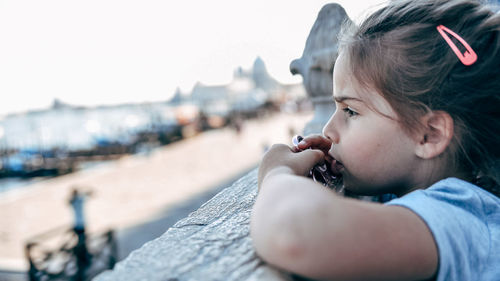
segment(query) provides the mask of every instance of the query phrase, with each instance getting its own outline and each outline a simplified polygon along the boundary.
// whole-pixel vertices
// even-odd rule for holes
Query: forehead
[[[351,66],[350,62],[347,56],[344,52],[341,52],[338,57],[334,67],[333,78],[333,94],[334,98],[352,98],[361,100],[363,104],[378,113],[392,118],[396,118],[396,114],[387,100],[376,90],[374,86],[366,83],[362,84],[358,81],[356,79],[352,72],[355,68]]]

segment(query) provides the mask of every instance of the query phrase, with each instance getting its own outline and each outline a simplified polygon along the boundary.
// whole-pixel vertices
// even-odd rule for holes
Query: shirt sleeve
[[[480,277],[482,269],[488,258],[490,249],[490,240],[488,226],[485,222],[482,199],[474,190],[452,181],[457,179],[447,179],[424,190],[418,190],[396,199],[389,201],[385,205],[397,205],[405,207],[417,214],[427,225],[433,236],[439,252],[439,266],[436,280],[482,280]]]

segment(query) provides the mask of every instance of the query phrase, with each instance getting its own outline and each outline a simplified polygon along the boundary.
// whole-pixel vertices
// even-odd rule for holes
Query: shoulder
[[[397,205],[405,207],[417,214],[426,224],[433,236],[438,248],[439,258],[438,280],[457,280],[474,279],[480,276],[484,276],[484,281],[499,275],[500,270],[495,268],[500,262],[500,213],[500,199],[494,195],[468,182],[454,178],[448,178],[437,183],[425,190],[417,190],[400,198],[390,201],[385,205]]]
[[[448,178],[438,182],[424,190],[417,190],[406,195],[400,198],[394,199],[386,203],[388,205],[399,205],[407,207],[423,215],[429,213],[434,215],[445,208],[447,212],[440,213],[440,217],[457,215],[457,212],[464,215],[466,213],[472,217],[478,217],[486,223],[500,215],[500,199],[491,193],[471,183],[455,178]]]

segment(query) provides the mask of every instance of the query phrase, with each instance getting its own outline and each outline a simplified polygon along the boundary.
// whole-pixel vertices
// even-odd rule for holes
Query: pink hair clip
[[[457,56],[462,63],[467,66],[471,65],[476,62],[477,56],[475,52],[465,40],[457,34],[448,28],[442,25],[438,25],[436,28],[441,35]],[[466,49],[465,53],[462,53],[445,32],[447,32],[457,39]]]

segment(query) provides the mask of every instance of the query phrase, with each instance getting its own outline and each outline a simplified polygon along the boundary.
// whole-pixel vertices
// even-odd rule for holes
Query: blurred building
[[[256,111],[267,103],[283,103],[289,100],[294,100],[305,97],[305,91],[302,84],[285,85],[280,83],[272,77],[268,72],[264,62],[260,57],[257,57],[251,69],[244,69],[240,67],[235,70],[232,81],[228,84],[224,85],[205,85],[199,82],[194,87],[191,93],[183,93],[178,89],[170,101],[170,104],[180,105],[185,104],[191,104],[197,106],[203,114],[212,115],[227,116],[236,112],[243,113]]]

